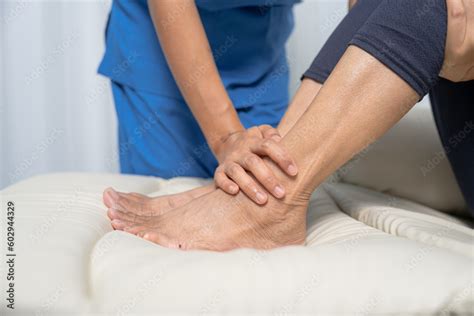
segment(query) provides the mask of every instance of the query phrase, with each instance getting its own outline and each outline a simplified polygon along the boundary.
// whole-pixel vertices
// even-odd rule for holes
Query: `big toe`
[[[105,205],[109,208],[111,208],[116,202],[119,196],[118,195],[116,191],[112,188],[107,188],[103,193],[103,201]]]

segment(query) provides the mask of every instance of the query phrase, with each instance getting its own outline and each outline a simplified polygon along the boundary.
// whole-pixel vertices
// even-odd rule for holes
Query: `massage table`
[[[402,169],[408,164],[399,157],[387,162],[392,170],[379,168],[374,158],[386,155],[387,147],[395,150],[405,142],[416,145],[417,138],[400,135],[396,137],[390,132],[382,142],[353,160],[314,192],[308,211],[306,244],[267,251],[242,249],[221,253],[206,251],[185,251],[165,248],[127,233],[112,230],[102,200],[102,191],[110,185],[119,191],[136,192],[153,196],[175,193],[204,184],[210,180],[190,178],[163,179],[150,177],[108,174],[66,173],[40,175],[17,183],[0,192],[2,205],[1,236],[2,262],[10,252],[15,254],[14,277],[14,310],[7,308],[8,283],[6,277],[10,270],[4,262],[1,266],[1,315],[172,315],[176,314],[287,315],[471,315],[474,308],[473,286],[474,233],[470,223],[454,212],[464,205],[459,192],[445,186],[455,183],[442,163],[422,178]],[[8,202],[14,202],[14,251],[7,250],[7,224],[6,214]],[[370,174],[375,168],[378,181],[370,182],[360,174]],[[394,183],[386,181],[384,172],[400,177]],[[393,133],[405,133],[405,125]],[[427,155],[428,159],[433,153],[432,147]],[[397,140],[388,146],[392,138]]]

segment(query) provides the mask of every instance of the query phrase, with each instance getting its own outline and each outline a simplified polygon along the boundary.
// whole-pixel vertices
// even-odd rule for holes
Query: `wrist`
[[[230,144],[232,142],[232,138],[241,133],[245,130],[242,125],[241,129],[237,126],[235,130],[230,130],[222,134],[218,135],[216,133],[216,137],[213,140],[209,142],[209,145],[217,160],[220,162],[223,160],[223,155],[225,152],[226,145]]]

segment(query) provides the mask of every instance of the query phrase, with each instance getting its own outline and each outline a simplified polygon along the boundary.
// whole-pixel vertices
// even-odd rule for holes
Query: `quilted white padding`
[[[447,215],[415,203],[356,186],[341,183],[337,185],[326,185],[325,189],[338,203],[342,210],[354,218],[370,226],[393,235],[407,238],[425,243],[427,247],[440,247],[469,256],[474,258],[474,231],[459,220]]]
[[[101,201],[101,193],[108,185],[122,191],[133,191],[154,195],[171,193],[188,189],[204,182],[196,179],[175,179],[167,181],[149,177],[79,174],[58,174],[32,178],[1,191],[2,205],[11,200],[16,204],[16,301],[18,315],[115,314],[244,314],[277,314],[366,315],[397,314],[401,315],[457,312],[466,313],[472,310],[473,259],[464,248],[473,232],[457,219],[402,200],[396,206],[401,213],[391,212],[394,221],[406,222],[406,213],[413,213],[406,230],[402,222],[395,231],[374,224],[370,219],[374,215],[362,216],[365,204],[371,215],[379,207],[383,212],[387,198],[373,192],[341,184],[319,189],[313,197],[308,215],[307,246],[288,247],[266,252],[244,249],[223,253],[200,251],[185,252],[167,249],[125,233],[112,231]],[[432,242],[421,234],[437,231],[445,222],[457,232],[443,235],[443,243]],[[4,245],[4,221],[2,217],[2,245]],[[420,235],[415,234],[419,218]],[[0,312],[7,311],[3,303]],[[2,282],[2,294],[6,284]]]

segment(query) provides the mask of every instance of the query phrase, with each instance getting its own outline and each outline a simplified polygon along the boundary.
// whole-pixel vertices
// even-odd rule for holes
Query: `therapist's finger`
[[[239,162],[241,166],[252,174],[265,189],[277,198],[283,198],[285,194],[285,190],[284,189],[268,166],[264,162],[260,157],[254,154],[248,154],[241,158]]]
[[[291,176],[295,176],[298,172],[298,170],[295,162],[292,158],[287,152],[287,151],[281,144],[274,141],[270,139],[267,139],[261,142],[252,144],[250,149],[256,154],[262,156],[267,156],[273,161],[286,173]]]
[[[224,167],[218,167],[215,172],[214,176],[214,180],[217,186],[225,192],[229,194],[234,195],[238,193],[239,192],[239,188],[237,184],[228,178],[224,171]]]
[[[269,138],[279,142],[282,138],[278,130],[269,125],[260,125],[259,128],[261,132],[264,139],[265,139]]]
[[[245,170],[237,163],[230,163],[225,166],[225,172],[228,177],[232,179],[247,196],[257,204],[264,204],[267,202],[268,196],[254,180],[253,178],[249,176]]]

